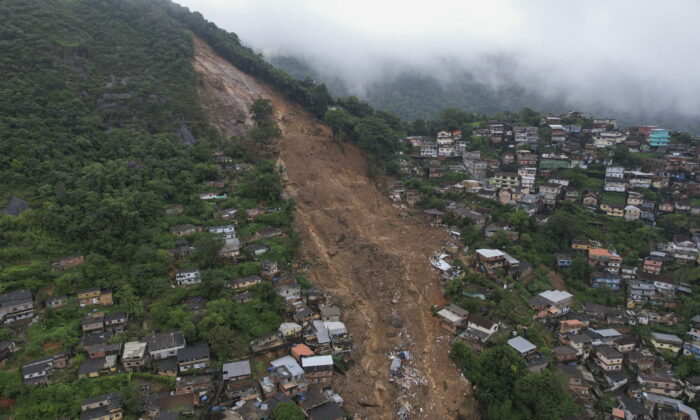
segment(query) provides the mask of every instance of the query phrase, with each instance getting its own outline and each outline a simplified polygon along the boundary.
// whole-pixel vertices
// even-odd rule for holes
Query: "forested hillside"
[[[29,290],[38,316],[32,323],[7,324],[0,328],[0,341],[16,345],[14,355],[0,371],[0,417],[9,413],[16,419],[77,417],[82,399],[118,390],[126,418],[135,418],[141,411],[139,387],[147,386],[152,392],[171,389],[175,380],[150,373],[117,373],[87,380],[82,372],[87,358],[82,344],[81,318],[94,313],[129,317],[125,331],[111,337],[109,345],[140,339],[153,331],[181,330],[188,343],[207,342],[218,361],[247,354],[249,340],[278,328],[282,318],[282,302],[269,283],[252,288],[249,301],[231,306],[233,291],[224,291],[227,280],[258,273],[262,264],[246,252],[235,266],[220,263],[221,239],[204,228],[221,223],[213,219],[214,212],[227,207],[233,213],[263,204],[276,210],[254,222],[242,218],[237,225],[241,238],[268,250],[266,255],[284,268],[289,266],[298,242],[292,219],[293,204],[281,198],[281,183],[273,161],[264,150],[250,150],[212,128],[203,116],[197,100],[192,30],[200,30],[203,38],[219,30],[214,27],[192,28],[204,19],[166,1],[8,1],[0,4],[0,70],[3,76],[0,94],[0,209],[9,202],[27,204],[6,209],[0,215],[0,293]],[[287,80],[284,91],[288,96],[301,95],[317,86],[304,86],[270,66],[238,43],[235,35],[220,31],[213,43],[239,58],[250,72],[264,73],[273,86]],[[23,385],[23,363],[64,353],[70,358],[67,369],[58,371],[44,387]],[[76,299],[77,292],[88,289],[107,290],[114,295],[114,305],[93,308]],[[201,287],[187,289],[172,287],[176,269],[201,269]],[[186,256],[172,252],[182,248],[182,238],[172,234],[176,226],[198,225],[198,232],[187,236]],[[263,228],[281,229],[283,237],[255,241],[254,232]],[[53,296],[64,300],[60,309],[44,308],[44,300]],[[80,254],[79,266],[56,264],[60,259]],[[221,197],[216,206],[199,198],[202,192]],[[252,115],[257,127],[269,127],[268,116]],[[312,92],[299,100],[311,108]],[[224,166],[214,158],[215,151],[230,163]],[[181,208],[180,213],[165,214],[171,208]],[[272,129],[259,136],[279,135]]]

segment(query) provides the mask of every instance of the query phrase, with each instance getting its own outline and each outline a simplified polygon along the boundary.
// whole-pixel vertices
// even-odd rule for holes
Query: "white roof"
[[[279,359],[270,362],[272,366],[276,368],[282,366],[286,367],[286,369],[290,372],[292,376],[296,376],[303,375],[304,371],[295,359],[291,356],[287,355]]]
[[[543,298],[553,303],[557,303],[563,300],[573,297],[573,295],[565,291],[553,290],[547,290],[549,291],[542,292],[538,295]]]
[[[297,331],[302,329],[301,325],[292,322],[289,322],[285,323],[281,323],[278,329],[280,332]]]
[[[456,314],[451,311],[447,308],[443,308],[445,309],[440,310],[437,314],[451,322],[456,322],[454,323],[461,321],[461,318]]]
[[[594,332],[602,336],[607,338],[612,337],[621,336],[622,334],[616,330],[612,329],[608,328],[610,329],[599,329],[601,330],[590,329]]]
[[[520,336],[518,336],[509,340],[508,341],[508,345],[515,349],[517,351],[522,354],[536,349],[537,347],[532,343]]]
[[[313,323],[314,329],[316,332],[317,341],[321,344],[330,343],[330,338],[327,330],[325,325],[322,321],[318,320],[314,320]]]
[[[562,125],[558,125],[554,124],[556,125],[549,125],[550,129],[561,130],[565,129],[564,128]]]
[[[504,256],[503,252],[499,250],[495,249],[477,249],[476,252],[486,258],[491,258]]]
[[[347,330],[345,325],[344,323],[339,321],[334,321],[336,322],[324,322],[326,328],[331,335],[346,334],[347,334]]]
[[[222,368],[223,374],[223,379],[226,380],[230,379],[231,377],[235,377],[247,375],[251,375],[251,369],[250,364],[248,360],[233,362],[229,363],[225,363]]]
[[[126,342],[124,345],[123,358],[143,357],[147,346],[146,342]]]
[[[316,356],[305,357],[301,359],[302,366],[305,368],[308,367],[333,365],[333,361],[332,356],[328,355],[320,355]]]

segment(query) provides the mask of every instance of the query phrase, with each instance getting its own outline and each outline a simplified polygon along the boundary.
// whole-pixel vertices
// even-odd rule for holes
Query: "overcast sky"
[[[608,103],[612,108],[674,110],[687,115],[700,116],[700,0],[592,0],[576,2],[557,0],[516,1],[512,0],[432,0],[420,2],[385,0],[176,0],[224,28],[238,34],[244,43],[266,54],[290,53],[312,59],[359,89],[396,66],[416,66],[442,76],[444,63],[449,62],[480,70],[480,77],[490,79],[489,70],[483,68],[484,56],[505,56],[516,60],[512,77],[543,92],[554,92],[582,102]]]

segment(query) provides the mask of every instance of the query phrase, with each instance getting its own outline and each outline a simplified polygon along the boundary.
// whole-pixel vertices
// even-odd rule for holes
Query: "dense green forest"
[[[174,225],[190,223],[202,226],[221,224],[212,218],[215,206],[199,199],[197,193],[217,190],[204,184],[223,175],[211,154],[218,149],[245,166],[234,172],[228,198],[216,206],[240,210],[239,235],[247,239],[263,227],[283,228],[284,237],[254,241],[269,247],[268,256],[287,268],[295,255],[298,239],[292,222],[293,202],[280,199],[281,185],[273,160],[260,151],[246,149],[235,139],[224,138],[209,126],[196,102],[192,31],[196,30],[253,74],[265,78],[314,112],[325,113],[326,88],[302,84],[267,65],[258,56],[238,43],[236,36],[207,25],[200,15],[193,15],[167,1],[6,1],[0,5],[0,71],[3,75],[0,96],[0,203],[3,207],[13,195],[27,201],[31,209],[17,216],[0,214],[0,293],[28,288],[37,302],[61,294],[71,296],[67,307],[43,311],[41,319],[23,332],[0,327],[0,340],[10,339],[27,345],[0,373],[0,396],[14,400],[12,415],[18,419],[75,417],[83,398],[117,389],[121,394],[127,419],[139,414],[138,386],[146,382],[155,389],[171,389],[173,381],[152,375],[121,373],[98,379],[76,379],[78,366],[86,357],[79,353],[62,376],[47,387],[23,387],[19,369],[24,362],[61,351],[72,351],[80,339],[80,319],[92,309],[78,307],[75,292],[88,287],[110,288],[116,305],[103,309],[108,312],[123,311],[129,315],[129,329],[113,338],[115,343],[142,338],[150,330],[163,331],[180,329],[189,343],[206,340],[218,361],[247,354],[249,340],[277,328],[282,319],[282,302],[269,283],[253,288],[250,302],[231,305],[233,292],[225,288],[227,280],[260,272],[260,263],[247,254],[248,261],[229,266],[216,260],[221,240],[205,231],[187,237],[195,251],[177,262],[168,250],[175,248],[175,237],[167,231]],[[202,271],[202,285],[194,289],[173,289],[171,277],[173,269],[198,268]],[[280,135],[265,112],[255,116],[256,126],[250,137],[263,142]],[[51,263],[72,254],[83,254],[86,261],[78,267],[63,271],[54,269]],[[277,210],[252,221],[245,219],[245,209],[261,205]],[[186,209],[182,214],[166,217],[165,208],[177,202]],[[193,313],[187,302],[205,302],[205,313]]]

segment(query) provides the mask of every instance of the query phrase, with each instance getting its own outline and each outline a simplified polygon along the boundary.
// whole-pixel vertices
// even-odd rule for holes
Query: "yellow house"
[[[625,216],[625,206],[613,204],[604,203],[600,205],[601,212],[602,210],[606,215],[612,217],[617,217],[621,218]]]
[[[113,303],[112,293],[111,290],[103,290],[99,288],[90,288],[78,292],[77,297],[81,306],[102,305],[112,305]]]
[[[659,333],[651,333],[651,342],[654,347],[657,351],[668,350],[675,354],[676,353],[680,352],[683,342],[683,340],[676,335]]]

